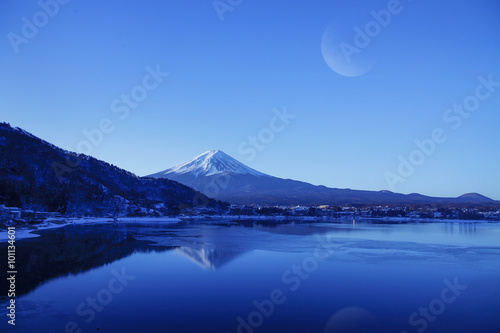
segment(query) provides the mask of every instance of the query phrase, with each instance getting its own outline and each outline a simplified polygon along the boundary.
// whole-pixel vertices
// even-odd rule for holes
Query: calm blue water
[[[113,225],[72,226],[39,232],[41,237],[18,241],[18,272],[15,328],[7,324],[6,299],[2,299],[2,319],[0,326],[1,332],[242,332],[395,332],[500,332],[500,226],[496,224],[451,223],[421,224],[381,224],[377,223],[319,224],[291,223],[277,225],[262,223],[228,223],[203,221],[190,223],[156,224],[132,223]]]

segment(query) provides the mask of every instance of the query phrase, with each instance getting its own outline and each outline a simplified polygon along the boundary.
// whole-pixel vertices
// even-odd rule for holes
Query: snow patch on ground
[[[74,225],[106,224],[115,223],[112,218],[67,218],[65,219],[47,219],[42,223],[35,226],[31,225],[27,226],[20,225],[16,227],[15,240],[17,240],[38,237],[40,235],[32,233],[35,231],[58,228],[73,224]],[[118,218],[116,223],[145,223],[149,224],[156,223],[176,223],[182,221],[181,219],[168,217],[129,217],[125,218]],[[7,230],[2,230],[0,233],[0,242],[6,242],[10,239]]]

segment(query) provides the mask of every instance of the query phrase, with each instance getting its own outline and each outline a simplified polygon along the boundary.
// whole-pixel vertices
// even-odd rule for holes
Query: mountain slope
[[[165,214],[177,213],[182,207],[205,206],[216,207],[219,203],[186,186],[166,179],[140,178],[133,174],[110,164],[85,155],[68,152],[36,137],[19,128],[13,128],[8,124],[0,123],[0,204],[42,211],[55,211],[68,215],[86,215],[101,216],[109,214],[117,214],[122,215],[134,213],[138,210],[145,211],[153,209]]]
[[[495,200],[493,200],[487,197],[477,193],[468,193],[460,196],[456,199],[470,202],[491,202]]]
[[[282,205],[309,205],[332,204],[339,205],[350,204],[385,205],[397,205],[458,204],[462,205],[471,204],[500,204],[493,200],[478,194],[467,194],[457,198],[438,198],[415,194],[406,195],[387,191],[370,191],[330,188],[323,186],[318,186],[295,180],[279,178],[264,174],[248,167],[220,151],[209,151],[181,165],[150,175],[150,177],[171,179],[192,187],[211,197],[237,204]]]

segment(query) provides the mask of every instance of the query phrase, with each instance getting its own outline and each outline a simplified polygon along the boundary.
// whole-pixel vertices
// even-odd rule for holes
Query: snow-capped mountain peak
[[[206,176],[225,173],[242,174],[249,174],[257,176],[266,176],[266,175],[247,166],[226,154],[220,150],[210,150],[184,163],[154,175],[159,176],[173,174],[191,174],[197,177],[201,175]]]

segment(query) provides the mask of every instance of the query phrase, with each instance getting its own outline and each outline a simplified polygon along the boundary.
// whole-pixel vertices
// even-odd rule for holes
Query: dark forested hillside
[[[209,198],[189,187],[167,179],[142,178],[110,164],[85,155],[65,151],[18,128],[13,128],[8,124],[0,123],[0,204],[34,210],[59,212],[66,215],[83,215],[102,216],[111,214],[124,215],[138,213],[173,214],[186,207],[218,207],[226,204]]]

